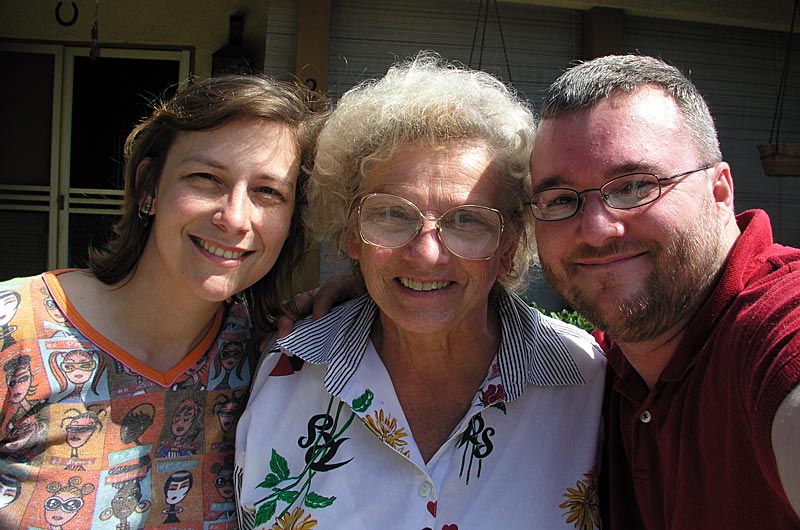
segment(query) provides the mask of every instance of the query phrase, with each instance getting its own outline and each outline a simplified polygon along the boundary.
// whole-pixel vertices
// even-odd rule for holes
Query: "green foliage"
[[[306,497],[305,501],[305,505],[310,508],[323,508],[329,506],[334,502],[336,498],[335,496],[327,497],[322,496],[314,492],[309,492]]]
[[[366,411],[369,407],[374,397],[374,393],[368,389],[362,394],[362,395],[354,400],[351,406],[354,411],[358,412],[362,412]]]
[[[256,525],[265,524],[269,523],[274,515],[276,511],[277,505],[277,500],[273,500],[261,505],[258,510],[256,515],[255,522]]]
[[[546,309],[540,307],[534,302],[528,301],[529,305],[543,314],[573,325],[590,333],[595,327],[592,323],[587,320],[584,316],[575,311],[569,311],[565,308],[558,312],[547,311]]]

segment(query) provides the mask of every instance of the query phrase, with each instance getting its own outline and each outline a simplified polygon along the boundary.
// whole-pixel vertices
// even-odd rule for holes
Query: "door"
[[[0,223],[3,245],[0,254],[0,280],[15,276],[33,274],[56,265],[56,239],[49,236],[57,232],[58,149],[60,141],[59,121],[53,117],[60,115],[61,68],[62,64],[59,47],[43,45],[13,46],[0,44],[0,71],[13,72],[13,82],[0,83],[0,113],[3,117],[3,124],[0,128]]]
[[[131,128],[150,112],[153,102],[174,95],[180,82],[189,76],[190,53],[186,50],[103,49],[99,58],[91,60],[88,47],[73,47],[25,45],[0,45],[0,65],[11,71],[28,73],[20,76],[26,86],[3,87],[0,95],[5,115],[11,115],[9,125],[3,127],[0,157],[0,222],[9,246],[0,256],[0,279],[37,273],[46,269],[85,266],[89,246],[102,247],[121,209],[123,182],[123,143]]]

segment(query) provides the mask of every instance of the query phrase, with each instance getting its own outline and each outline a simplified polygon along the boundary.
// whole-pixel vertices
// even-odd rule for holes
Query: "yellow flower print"
[[[398,429],[396,419],[387,414],[386,415],[382,409],[365,419],[365,423],[370,430],[383,441],[408,458],[410,454],[409,451],[403,448],[409,443],[404,439],[408,435],[402,427]]]
[[[300,507],[296,507],[291,513],[286,513],[276,520],[275,524],[272,525],[271,530],[310,530],[317,526],[318,521],[311,518],[311,514],[305,514],[304,510]],[[302,518],[304,514],[306,518]]]
[[[597,471],[595,466],[590,471],[584,474],[584,479],[577,482],[575,488],[568,487],[566,492],[562,496],[567,499],[559,505],[559,508],[565,509],[566,523],[573,524],[574,528],[581,530],[591,530],[600,528],[600,522],[597,483]]]

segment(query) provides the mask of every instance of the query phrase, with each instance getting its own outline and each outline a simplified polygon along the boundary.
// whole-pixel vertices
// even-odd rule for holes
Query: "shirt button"
[[[428,482],[427,481],[422,483],[419,487],[418,492],[421,497],[428,497],[431,493],[432,489],[432,485]]]
[[[644,411],[640,416],[639,418],[641,422],[646,424],[650,422],[652,418],[651,413],[648,411]]]

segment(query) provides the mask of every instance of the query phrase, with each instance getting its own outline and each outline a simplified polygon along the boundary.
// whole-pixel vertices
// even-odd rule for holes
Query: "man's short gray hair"
[[[722,160],[716,128],[706,101],[692,82],[678,69],[657,58],[638,55],[609,55],[581,63],[569,69],[551,84],[547,92],[541,114],[541,119],[555,118],[575,111],[592,107],[615,92],[634,93],[645,85],[660,88],[673,98],[704,162],[713,164]]]

